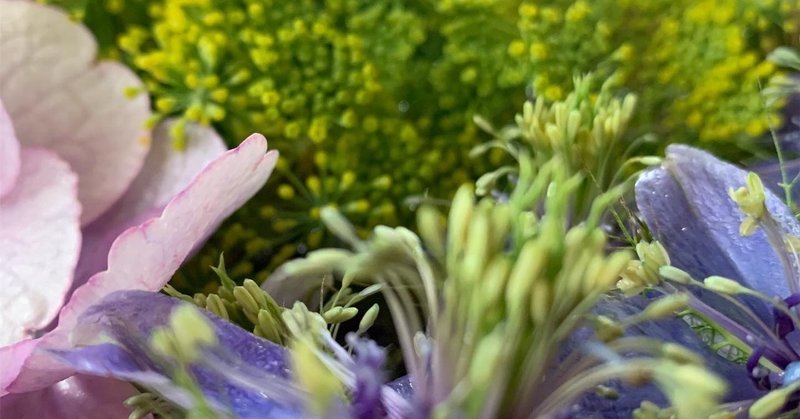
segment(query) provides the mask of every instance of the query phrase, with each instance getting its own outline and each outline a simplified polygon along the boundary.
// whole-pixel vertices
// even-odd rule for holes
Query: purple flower
[[[747,362],[741,368],[761,390],[774,390],[793,382],[789,372],[800,358],[800,349],[797,338],[799,324],[794,307],[800,302],[800,274],[797,254],[792,241],[800,236],[800,224],[782,199],[768,190],[763,191],[764,214],[756,220],[758,227],[753,234],[742,236],[739,229],[746,217],[729,192],[747,184],[748,173],[699,150],[685,146],[668,146],[666,158],[662,166],[643,175],[636,185],[636,200],[642,216],[654,238],[666,248],[672,265],[688,273],[692,279],[686,284],[677,284],[667,280],[658,290],[665,293],[687,288],[694,294],[688,305],[692,312],[735,340],[734,344],[745,351]],[[731,386],[736,389],[749,384],[734,381]],[[742,399],[745,407],[754,401]],[[727,364],[716,367],[727,369]],[[725,278],[735,281],[729,284]]]
[[[179,384],[176,360],[159,354],[152,345],[154,333],[167,325],[178,308],[192,305],[177,299],[155,293],[139,291],[121,291],[110,295],[83,313],[72,333],[73,349],[52,350],[51,354],[82,374],[131,381],[151,389],[180,407],[191,410],[198,408],[198,399]],[[197,310],[213,332],[215,344],[200,346],[200,354],[185,364],[202,396],[202,400],[216,416],[244,418],[290,418],[308,416],[307,408],[317,395],[307,393],[291,363],[288,349],[256,336],[204,310]],[[327,340],[332,354],[324,357],[324,364],[336,371],[341,381],[349,390],[351,403],[334,403],[327,416],[361,418],[399,417],[402,411],[391,407],[405,404],[404,400],[384,383],[382,369],[385,357],[384,351],[372,342],[348,336],[348,340],[355,353],[352,357],[327,335],[322,340]]]
[[[166,326],[172,312],[178,307],[187,303],[165,295],[141,291],[125,291],[112,294],[84,312],[72,333],[72,340],[78,349],[53,351],[66,363],[80,373],[129,381],[148,387],[186,408],[192,408],[194,401],[184,390],[174,385],[170,377],[173,372],[170,360],[156,354],[149,343],[156,329]],[[287,355],[284,348],[254,335],[202,309],[203,315],[212,328],[217,338],[217,346],[203,348],[202,356],[190,364],[190,369],[205,398],[216,412],[235,415],[242,418],[298,416],[300,399],[294,398]],[[112,343],[92,344],[100,335]]]

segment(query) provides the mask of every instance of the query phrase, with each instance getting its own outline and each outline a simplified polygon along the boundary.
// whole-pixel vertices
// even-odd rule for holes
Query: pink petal
[[[37,149],[23,149],[21,153],[21,166],[17,182],[12,190],[0,200],[0,290],[0,346],[5,346],[23,339],[38,329],[44,328],[55,318],[71,285],[80,249],[81,238],[79,226],[80,206],[76,198],[77,179],[68,166],[50,151]]]
[[[60,10],[31,2],[0,0],[0,58],[0,95],[10,116],[21,144],[50,148],[66,161],[79,177],[79,199],[83,208],[81,223],[86,225],[108,209],[123,193],[140,169],[149,146],[149,136],[143,125],[149,114],[149,104],[146,95],[140,94],[133,100],[123,94],[125,88],[143,86],[134,74],[122,65],[113,62],[93,63],[97,45],[86,28],[73,22]]]
[[[18,342],[9,346],[0,347],[0,363],[3,367],[0,371],[0,398],[8,393],[6,389],[10,383],[14,381],[18,375],[25,361],[38,344],[38,340],[30,339]]]
[[[0,99],[0,199],[12,189],[17,177],[20,167],[19,144],[14,132],[13,125]]]
[[[43,419],[114,418],[124,419],[130,415],[132,409],[122,405],[126,399],[139,393],[133,386],[127,383],[111,379],[84,375],[76,375],[40,390],[19,394],[10,394],[0,398],[0,418],[27,419]]]
[[[123,231],[148,219],[158,216],[169,201],[189,184],[192,180],[209,162],[223,154],[227,149],[223,141],[212,128],[190,123],[186,128],[187,148],[183,151],[176,150],[173,146],[168,132],[175,121],[166,121],[158,126],[153,133],[154,142],[142,169],[123,197],[98,219],[83,230],[83,244],[72,290],[83,284],[94,274],[106,269],[108,252],[113,242]]]
[[[263,136],[254,133],[237,148],[229,151],[206,167],[191,184],[168,204],[160,217],[149,220],[139,226],[126,230],[113,244],[108,257],[109,269],[95,275],[76,291],[61,312],[58,326],[42,338],[41,344],[50,348],[68,348],[69,334],[82,312],[112,292],[120,290],[142,290],[157,291],[166,284],[196,244],[207,236],[228,216],[261,188],[274,168],[278,155],[275,150],[265,154],[267,143]],[[18,378],[8,389],[13,392],[32,391],[72,375],[72,371],[41,352],[34,352],[27,360]]]

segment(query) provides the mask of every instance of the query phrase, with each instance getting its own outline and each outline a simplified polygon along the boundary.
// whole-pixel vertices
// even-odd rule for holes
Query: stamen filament
[[[759,220],[759,224],[764,231],[768,241],[780,259],[784,270],[786,280],[792,294],[800,292],[800,262],[796,253],[787,248],[781,229],[773,217],[767,212]],[[794,258],[793,262],[790,258]]]
[[[717,324],[717,325],[739,341],[744,346],[750,347],[751,349],[757,346],[769,346],[780,350],[784,356],[791,356],[791,349],[787,348],[784,342],[777,340],[768,328],[764,325],[768,333],[766,335],[758,336],[761,340],[768,341],[758,345],[756,339],[752,332],[705,303],[697,297],[693,296],[689,300],[688,307],[699,313],[705,318]]]
[[[623,377],[629,374],[640,374],[655,369],[658,360],[652,359],[630,359],[623,363],[606,363],[589,370],[585,370],[582,374],[575,376],[559,387],[557,392],[552,392],[535,410],[530,413],[529,418],[546,417],[555,415],[558,411],[591,389],[609,381]]]

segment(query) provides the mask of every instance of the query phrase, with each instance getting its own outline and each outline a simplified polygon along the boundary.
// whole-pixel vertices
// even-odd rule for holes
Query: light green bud
[[[704,280],[705,287],[713,291],[724,294],[735,294],[746,293],[750,290],[733,280],[719,276],[710,276]]]
[[[379,313],[380,308],[378,304],[373,304],[362,317],[359,323],[358,334],[362,334],[368,330],[373,325],[376,320]]]
[[[679,284],[687,285],[693,282],[693,278],[686,272],[680,269],[670,265],[660,267],[658,271],[659,275],[666,279]]]
[[[674,316],[676,311],[682,310],[687,306],[689,299],[689,294],[673,294],[661,298],[649,304],[642,314],[645,319],[652,320],[656,320],[667,317]]]

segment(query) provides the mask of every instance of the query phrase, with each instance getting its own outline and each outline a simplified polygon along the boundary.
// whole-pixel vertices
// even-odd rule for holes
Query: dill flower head
[[[535,94],[552,99],[563,98],[575,72],[595,71],[604,77],[613,75],[620,85],[639,94],[641,107],[634,125],[634,132],[654,131],[665,142],[700,142],[724,152],[728,144],[759,136],[776,124],[778,104],[765,105],[760,91],[776,70],[765,58],[767,53],[784,42],[783,35],[795,31],[797,9],[788,2],[771,2],[724,0],[684,1],[613,2],[557,1],[522,2],[519,9],[520,39],[515,41],[522,61],[531,69]]]
[[[448,199],[458,184],[485,170],[484,163],[468,159],[468,149],[482,141],[480,131],[469,120],[476,111],[491,117],[510,112],[523,96],[524,76],[501,76],[502,65],[477,52],[505,43],[511,35],[500,30],[474,35],[469,29],[494,18],[483,16],[490,4],[432,6],[414,2],[406,4],[359,1],[281,3],[265,1],[227,2],[168,0],[149,5],[150,27],[133,25],[118,39],[118,47],[144,79],[159,115],[176,115],[183,120],[214,125],[227,139],[259,127],[287,157],[276,174],[284,178],[243,210],[216,239],[189,276],[198,276],[223,249],[228,253],[231,271],[264,279],[266,266],[273,266],[296,253],[329,242],[318,218],[321,207],[334,205],[366,232],[374,225],[407,222],[413,219],[406,199],[417,195]],[[513,23],[515,7],[504,7],[501,16]],[[497,87],[500,79],[506,79],[507,96]],[[172,131],[180,147],[181,125]],[[503,46],[495,55],[506,56]],[[509,26],[495,21],[496,28]]]
[[[792,28],[793,11],[787,3],[722,0],[603,3],[559,0],[543,2],[456,0],[438,2],[342,0],[325,2],[162,0],[147,4],[122,0],[98,2],[55,0],[75,10],[98,33],[116,33],[116,44],[107,50],[125,59],[143,77],[159,117],[176,116],[185,122],[174,125],[172,135],[180,147],[186,121],[211,124],[232,142],[255,130],[265,133],[285,156],[276,174],[281,179],[235,216],[181,276],[181,284],[206,275],[220,252],[227,251],[231,272],[263,279],[269,270],[292,255],[332,242],[318,218],[322,207],[334,206],[354,222],[364,237],[375,224],[395,225],[414,221],[408,200],[450,198],[458,185],[488,170],[487,159],[495,168],[503,163],[503,153],[491,152],[483,159],[469,159],[468,150],[484,141],[479,128],[470,122],[476,113],[493,122],[509,121],[526,95],[550,102],[567,99],[574,76],[590,72],[614,79],[612,93],[631,92],[637,95],[639,112],[628,123],[630,136],[654,131],[662,142],[687,141],[727,144],[764,133],[773,119],[778,101],[762,107],[758,82],[767,80],[776,70],[762,59]],[[100,15],[115,16],[113,28],[102,28]]]

